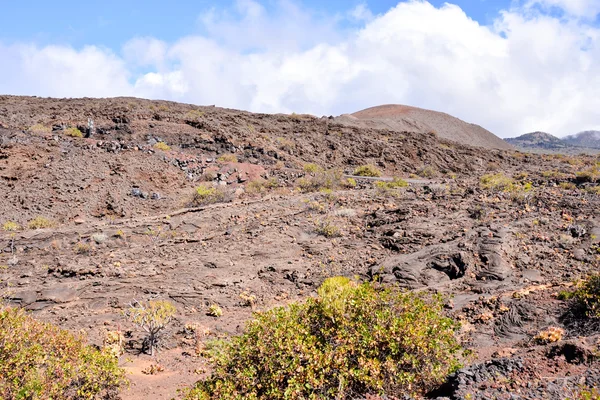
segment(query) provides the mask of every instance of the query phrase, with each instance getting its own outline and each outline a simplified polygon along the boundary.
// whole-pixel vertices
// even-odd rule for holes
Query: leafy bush
[[[167,143],[161,142],[157,142],[153,147],[158,150],[164,151],[168,151],[171,150],[171,147],[166,144]]]
[[[193,204],[197,206],[205,205],[219,202],[223,201],[225,197],[225,193],[222,189],[204,184],[202,184],[196,188],[193,199]]]
[[[238,161],[237,157],[235,155],[231,154],[223,154],[225,155],[221,155],[217,160],[218,162],[223,163],[237,163]]]
[[[50,324],[37,321],[20,309],[14,308],[1,308],[0,313],[0,398],[7,399],[74,399],[115,398],[120,387],[126,384],[125,373],[118,365],[118,359],[107,352],[100,351],[86,345],[83,337],[77,336]]]
[[[39,216],[28,222],[28,228],[31,229],[42,229],[54,227],[55,225],[54,221],[51,220],[47,218],[40,216]]]
[[[20,226],[20,225],[15,222],[11,221],[8,221],[3,224],[2,229],[5,231],[12,232],[17,231],[22,228]]]
[[[372,165],[362,165],[364,166],[360,166],[355,169],[353,174],[358,176],[371,177],[379,177],[383,174],[382,173],[378,168]]]
[[[65,129],[63,133],[68,136],[78,138],[82,138],[83,136],[82,132],[78,129],[74,127],[69,128]]]
[[[158,344],[159,335],[170,322],[175,314],[176,309],[169,301],[149,301],[146,305],[137,301],[131,304],[124,314],[129,320],[142,328],[148,334],[144,340],[144,348],[150,350],[150,355],[154,355],[154,351]]]
[[[333,221],[329,220],[323,221],[315,221],[315,231],[319,234],[328,238],[339,237],[343,235],[340,229]]]
[[[404,180],[400,178],[396,177],[394,177],[392,181],[386,182],[388,181],[379,181],[375,183],[376,187],[380,189],[387,190],[406,187],[408,186],[408,183]]]
[[[343,174],[340,170],[334,169],[329,170],[318,170],[296,181],[299,190],[303,192],[312,192],[319,191],[323,189],[327,189],[332,190],[336,189],[343,184],[342,180]]]
[[[588,317],[595,318],[600,318],[600,274],[592,276],[580,283],[578,288],[574,293],[572,297],[583,310]]]
[[[423,393],[441,383],[447,375],[461,367],[458,358],[461,348],[454,336],[459,324],[442,315],[443,302],[440,296],[431,296],[421,293],[405,293],[371,284],[357,284],[346,278],[329,278],[318,290],[318,297],[255,315],[255,319],[248,324],[243,335],[214,343],[209,351],[214,365],[212,376],[198,383],[184,395],[187,400],[196,399],[343,399],[369,394]]]
[[[437,171],[432,167],[430,166],[426,166],[422,168],[421,168],[417,171],[417,175],[424,178],[433,178],[437,175]]]
[[[303,171],[308,174],[314,174],[321,173],[325,170],[322,167],[317,164],[313,163],[308,163],[303,166]]]

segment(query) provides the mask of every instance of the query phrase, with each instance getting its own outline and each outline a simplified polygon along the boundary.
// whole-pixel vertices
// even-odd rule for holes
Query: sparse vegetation
[[[482,176],[480,180],[480,185],[482,189],[490,190],[496,192],[500,192],[517,194],[519,193],[528,192],[532,190],[532,185],[528,182],[516,182],[511,178],[502,173],[495,174],[490,174]]]
[[[185,399],[225,399],[345,398],[370,394],[423,393],[443,381],[446,376],[460,367],[459,356],[461,348],[454,336],[459,324],[443,316],[443,300],[438,296],[402,292],[370,284],[357,284],[346,278],[329,278],[318,290],[318,298],[310,298],[303,303],[295,303],[255,315],[255,319],[248,324],[243,335],[214,343],[208,350],[214,363],[212,375],[207,379],[199,382],[186,394]]]
[[[63,131],[64,135],[76,138],[83,138],[83,134],[79,129],[74,127],[69,127],[71,128],[68,128]]]
[[[163,142],[157,142],[153,147],[158,150],[163,151],[167,151],[171,150],[171,147],[165,143]]]
[[[38,216],[28,222],[28,228],[31,229],[37,230],[38,229],[42,229],[51,228],[55,226],[55,222],[47,218],[42,216]]]
[[[590,318],[600,318],[600,274],[594,275],[579,283],[578,287],[574,293],[572,298],[581,309],[586,316]]]
[[[357,176],[372,177],[379,177],[383,174],[382,173],[378,168],[372,165],[363,165],[358,167],[354,170],[353,174]]]
[[[237,156],[236,156],[233,154],[223,154],[225,155],[222,155],[216,160],[220,163],[237,163],[238,161]]]
[[[298,179],[296,183],[300,191],[305,192],[311,192],[318,191],[325,189],[335,190],[341,185],[343,174],[340,170],[334,169],[329,170],[323,170],[308,174],[305,177]]]
[[[46,134],[51,133],[51,129],[48,127],[41,124],[35,124],[28,129],[28,132],[34,134]]]
[[[564,337],[565,332],[562,328],[556,327],[549,327],[549,328],[541,331],[534,337],[534,341],[541,344],[545,344],[554,343],[560,341]]]
[[[76,399],[115,398],[120,387],[126,385],[125,373],[118,365],[118,359],[108,352],[99,351],[85,344],[85,339],[81,336],[77,336],[50,324],[37,321],[18,308],[2,307],[0,311],[0,397],[4,399]]]
[[[313,163],[308,163],[303,166],[303,171],[308,174],[312,174],[312,175],[321,173],[325,172],[323,168],[317,164]]]
[[[279,184],[277,178],[273,178],[267,179],[261,179],[253,180],[248,183],[246,187],[246,192],[250,194],[261,194],[278,187]]]
[[[220,306],[216,304],[211,304],[209,307],[207,315],[212,316],[218,318],[222,316],[223,314],[223,312]]]
[[[4,223],[2,227],[3,230],[9,232],[13,232],[17,231],[21,229],[20,225],[15,222],[11,221],[8,221]]]
[[[199,110],[192,110],[188,112],[187,112],[184,117],[185,120],[194,121],[196,121],[201,118],[205,115],[205,113]]]
[[[154,355],[154,351],[159,345],[160,334],[171,321],[176,312],[175,308],[170,302],[162,300],[154,300],[145,304],[135,300],[124,313],[128,320],[137,325],[145,331],[147,335],[144,339],[144,344],[143,348],[149,350],[150,355]]]
[[[315,221],[315,231],[319,234],[328,238],[340,237],[342,234],[341,229],[331,220],[327,219],[322,221]]]
[[[592,183],[600,181],[600,168],[598,164],[595,165],[585,170],[576,173],[577,180],[581,182],[592,182]]]
[[[194,196],[192,201],[194,206],[199,206],[216,203],[223,201],[225,197],[224,191],[219,187],[210,186],[209,184],[200,184],[195,190]]]
[[[404,180],[400,178],[396,177],[395,177],[390,181],[379,181],[375,182],[375,186],[380,189],[385,190],[390,190],[407,187],[408,183]]]
[[[429,179],[433,178],[437,176],[437,172],[436,169],[430,166],[426,166],[421,168],[417,171],[417,176]]]

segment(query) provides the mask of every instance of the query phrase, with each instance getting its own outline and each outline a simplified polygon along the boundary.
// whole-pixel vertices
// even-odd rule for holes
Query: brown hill
[[[424,133],[435,133],[442,138],[464,144],[492,149],[513,149],[512,146],[490,132],[478,125],[468,123],[445,113],[403,105],[383,105],[370,108],[348,115],[342,115],[336,119],[342,123],[377,129],[386,129],[396,131],[408,131]]]

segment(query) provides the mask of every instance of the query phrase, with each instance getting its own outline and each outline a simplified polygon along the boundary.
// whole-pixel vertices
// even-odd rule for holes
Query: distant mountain
[[[410,106],[393,104],[374,107],[350,114],[345,114],[336,118],[337,122],[349,125],[379,129],[386,129],[401,132],[417,132],[424,133],[435,132],[438,137],[460,143],[485,148],[511,150],[512,146],[487,130],[478,125],[465,122],[448,114]]]
[[[562,140],[567,143],[574,146],[591,148],[600,149],[600,131],[591,130],[589,131],[585,131],[572,135],[566,137]]]
[[[539,149],[556,150],[568,148],[574,146],[548,133],[538,131],[536,132],[528,133],[515,138],[509,138],[504,140],[516,147],[526,149]]]

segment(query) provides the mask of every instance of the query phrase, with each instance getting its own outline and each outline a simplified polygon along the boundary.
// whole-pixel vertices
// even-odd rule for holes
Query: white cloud
[[[214,9],[199,18],[205,34],[182,38],[173,43],[166,43],[157,38],[135,38],[124,44],[121,57],[105,49],[91,46],[78,50],[59,46],[39,47],[28,45],[0,46],[0,71],[0,92],[60,96],[99,96],[132,95],[269,112],[308,112],[318,115],[340,114],[384,103],[402,103],[443,111],[483,126],[502,136],[512,136],[534,130],[543,130],[562,135],[600,127],[600,100],[596,92],[600,84],[600,30],[585,19],[598,3],[589,1],[543,0],[543,5],[563,6],[570,18],[556,17],[528,4],[502,12],[492,26],[483,26],[468,17],[459,7],[448,4],[438,8],[424,1],[414,0],[400,3],[382,15],[373,15],[364,4],[345,12],[350,25],[340,24],[339,16],[318,16],[288,0],[277,1],[270,9],[255,0],[238,0],[232,9]],[[359,28],[352,28],[357,21],[363,21]]]
[[[556,8],[563,10],[566,14],[578,17],[582,17],[587,19],[594,20],[596,16],[600,13],[600,2],[597,0],[530,0],[525,4],[529,7],[540,6],[547,9]]]

